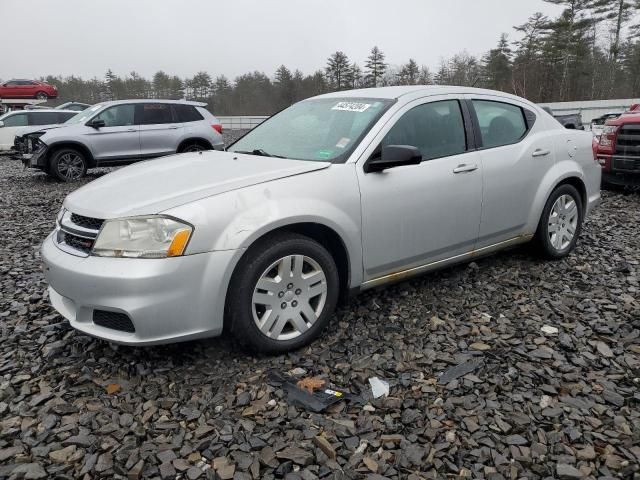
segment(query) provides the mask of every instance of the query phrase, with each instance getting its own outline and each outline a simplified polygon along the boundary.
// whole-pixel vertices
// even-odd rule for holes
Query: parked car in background
[[[556,119],[563,126],[568,129],[573,129],[584,130],[584,127],[581,114],[573,114],[559,115],[555,114],[551,108],[547,106],[543,106],[545,107],[541,107],[544,111],[548,113]]]
[[[90,107],[92,105],[88,104],[79,102],[70,101],[72,102],[66,102],[54,108],[59,109],[78,111],[82,111]]]
[[[604,187],[613,186],[640,186],[640,109],[634,105],[631,110],[615,118],[608,119],[605,123],[598,142],[594,146],[597,158],[602,167],[602,183]]]
[[[226,328],[251,351],[277,353],[299,348],[316,338],[329,321],[339,297],[468,260],[534,239],[545,256],[557,259],[569,255],[578,240],[584,219],[600,200],[600,169],[591,152],[591,134],[564,129],[532,102],[505,93],[460,87],[406,86],[336,92],[304,100],[271,117],[224,151],[189,153],[119,169],[76,190],[65,199],[54,230],[43,243],[42,252],[51,303],[79,331],[114,342],[137,345],[173,342],[218,335]]]
[[[36,110],[21,110],[9,112],[0,117],[0,151],[4,151],[11,150],[14,145],[14,137],[23,127],[34,126],[41,128],[45,126],[63,123],[77,114],[75,111],[70,111],[54,109],[40,109]]]
[[[609,112],[601,116],[592,120],[591,125],[591,131],[594,137],[598,139],[602,133],[605,124],[607,120],[618,118],[623,112]]]
[[[21,79],[14,79],[0,84],[0,98],[14,99],[23,98],[34,98],[44,100],[51,98],[57,98],[58,94],[56,87],[47,83],[33,80]]]
[[[64,181],[75,180],[83,176],[88,168],[129,164],[137,161],[171,154],[224,148],[221,123],[206,108],[206,103],[166,100],[121,100],[97,104],[79,113],[59,128],[40,131],[27,135],[35,150],[24,160],[26,165],[43,170],[58,179]]]

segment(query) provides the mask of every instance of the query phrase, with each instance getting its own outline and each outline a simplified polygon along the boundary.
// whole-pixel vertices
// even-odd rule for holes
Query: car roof
[[[409,100],[431,95],[460,94],[494,95],[521,101],[530,102],[520,97],[498,91],[469,87],[437,85],[416,85],[414,86],[395,86],[349,90],[334,92],[317,96],[312,98],[335,98],[356,97],[365,98],[396,99],[405,98]]]
[[[61,109],[47,108],[48,109],[33,109],[15,110],[7,113],[4,115],[9,115],[23,113],[61,113],[59,112],[66,113],[76,113],[74,114],[81,113],[77,111]]]
[[[180,104],[196,106],[203,107],[207,106],[208,103],[183,100],[176,100],[154,99],[127,99],[125,100],[116,100],[103,102],[99,102],[99,104],[107,106],[108,105],[126,104],[133,103],[159,103],[176,104]]]

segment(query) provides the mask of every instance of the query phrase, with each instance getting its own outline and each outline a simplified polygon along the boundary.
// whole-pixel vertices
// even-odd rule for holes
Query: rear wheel
[[[295,234],[278,234],[269,238],[252,248],[238,266],[231,281],[227,298],[227,320],[233,335],[240,344],[250,351],[273,354],[293,350],[306,345],[316,338],[328,323],[337,303],[339,288],[338,270],[331,255],[322,245],[307,237]]]
[[[207,146],[201,143],[197,142],[190,142],[181,147],[178,153],[195,152],[201,151],[210,150]]]
[[[44,92],[41,91],[41,92],[36,93],[35,98],[41,100],[46,100],[48,99],[48,95]]]
[[[47,173],[61,181],[66,182],[74,181],[80,179],[86,174],[87,166],[87,162],[84,155],[77,150],[69,148],[64,148],[55,152],[52,157],[48,168]]]
[[[583,218],[583,209],[581,196],[573,185],[564,184],[555,189],[547,201],[540,220],[536,234],[536,240],[543,254],[548,258],[557,259],[565,257],[574,249],[581,230]]]

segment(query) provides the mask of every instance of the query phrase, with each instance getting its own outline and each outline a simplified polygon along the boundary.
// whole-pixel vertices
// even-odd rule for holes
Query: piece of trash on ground
[[[373,398],[379,398],[383,396],[387,396],[389,393],[389,383],[376,377],[370,377],[369,382],[372,390]]]
[[[272,386],[282,388],[287,395],[287,401],[291,404],[318,413],[322,412],[330,406],[341,401],[347,401],[360,404],[364,403],[363,399],[359,396],[336,388],[328,388],[326,381],[317,377],[311,377],[299,380],[275,370],[272,370],[267,373],[267,382]]]

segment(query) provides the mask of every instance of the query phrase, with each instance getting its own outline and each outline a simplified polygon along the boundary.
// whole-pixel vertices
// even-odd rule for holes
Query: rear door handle
[[[177,129],[180,127],[176,126],[170,126],[167,128],[172,129]]]
[[[478,167],[477,164],[461,164],[457,166],[457,167],[453,169],[453,173],[458,174],[458,173],[462,173],[471,172],[477,170]]]
[[[536,149],[532,154],[533,157],[540,157],[549,155],[551,152],[550,150],[546,149]]]
[[[127,132],[135,132],[138,130],[134,129],[127,129]]]

